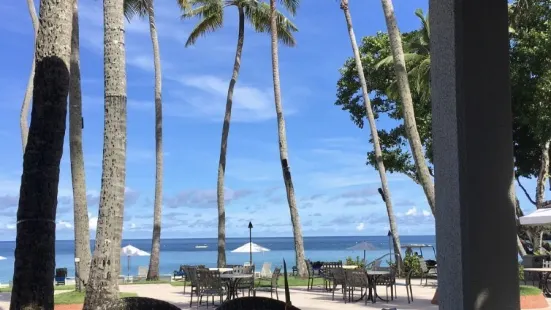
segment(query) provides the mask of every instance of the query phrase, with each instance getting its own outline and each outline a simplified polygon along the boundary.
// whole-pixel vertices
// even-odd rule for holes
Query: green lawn
[[[84,303],[85,293],[83,292],[71,291],[70,292],[62,293],[54,295],[54,303],[57,304],[82,304]],[[119,295],[121,298],[126,297],[133,297],[138,296],[134,293],[120,293]]]
[[[531,286],[525,286],[521,285],[520,288],[520,296],[529,296],[538,295],[542,294],[542,292],[539,288]]]

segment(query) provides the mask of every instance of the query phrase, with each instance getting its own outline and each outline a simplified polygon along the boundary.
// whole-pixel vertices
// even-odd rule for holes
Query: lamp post
[[[248,225],[249,233],[249,237],[250,253],[250,264],[252,267],[252,230],[253,226],[251,222],[250,221]]]
[[[388,241],[389,245],[389,251],[390,261],[390,265],[392,265],[392,248],[393,242],[394,242],[392,238],[392,234],[390,230],[389,230],[387,235],[389,239]],[[392,241],[392,245],[391,243]]]

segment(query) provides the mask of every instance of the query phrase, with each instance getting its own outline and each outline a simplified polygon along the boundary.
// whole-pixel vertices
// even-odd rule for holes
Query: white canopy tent
[[[130,275],[130,260],[132,256],[150,256],[150,254],[131,245],[128,245],[122,248],[121,249],[121,256],[127,256],[128,260],[127,271],[129,277]]]
[[[527,215],[519,218],[519,220],[521,225],[544,225],[551,224],[551,208],[546,208],[542,209],[539,209],[530,214]]]

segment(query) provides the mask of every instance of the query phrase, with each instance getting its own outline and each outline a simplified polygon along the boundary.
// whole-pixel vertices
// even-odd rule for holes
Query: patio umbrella
[[[121,256],[127,256],[128,260],[127,269],[128,277],[130,274],[130,260],[132,256],[150,256],[150,254],[131,245],[128,245],[122,248],[121,249]]]
[[[364,252],[364,256],[363,258],[365,262],[366,255],[366,251],[376,250],[376,247],[372,244],[364,241],[359,243],[351,247],[347,248],[347,250],[355,250],[355,251],[359,250]]]
[[[266,252],[271,250],[267,248],[265,248],[257,244],[249,242],[231,251],[231,252],[236,253],[248,253],[253,252],[251,253]]]
[[[551,208],[542,208],[544,209],[539,209],[530,214],[527,215],[519,218],[519,220],[521,225],[541,225],[550,224],[551,222]]]

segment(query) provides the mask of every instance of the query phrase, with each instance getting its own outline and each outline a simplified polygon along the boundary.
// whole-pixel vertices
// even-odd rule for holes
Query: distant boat
[[[208,245],[196,245],[195,248],[198,249],[203,249],[208,248]]]

